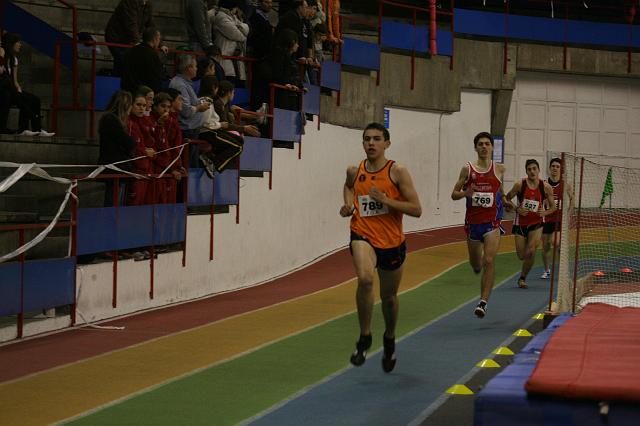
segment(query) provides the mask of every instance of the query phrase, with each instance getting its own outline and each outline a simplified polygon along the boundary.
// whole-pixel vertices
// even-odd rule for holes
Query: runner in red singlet
[[[511,199],[516,195],[518,196],[518,203],[512,232],[515,236],[516,251],[519,258],[523,263],[520,277],[518,281],[518,287],[527,289],[526,278],[534,262],[536,249],[540,242],[544,217],[551,215],[557,210],[553,197],[553,191],[549,184],[539,179],[539,163],[534,159],[528,159],[525,164],[527,177],[517,181],[506,196],[506,202],[511,203]],[[543,206],[544,200],[550,208],[546,211]]]
[[[402,224],[403,213],[416,217],[422,216],[421,205],[410,175],[407,169],[393,161],[385,159],[385,151],[390,145],[390,136],[388,130],[380,123],[370,123],[363,131],[363,146],[367,158],[358,165],[347,168],[347,175],[343,190],[344,205],[339,209],[342,217],[352,216],[350,246],[358,281],[356,299],[360,329],[360,336],[350,360],[353,365],[360,366],[366,361],[366,354],[372,343],[371,330],[371,320],[374,301],[373,288],[374,274],[376,267],[380,283],[380,294],[382,311],[385,323],[383,342],[384,351],[382,361],[382,368],[387,373],[393,370],[396,362],[395,353],[395,331],[398,313],[398,302],[397,293],[401,279],[406,250]]]
[[[495,267],[494,262],[500,243],[500,235],[504,233],[500,225],[502,214],[502,202],[504,197],[502,183],[505,167],[492,161],[494,140],[488,132],[482,132],[474,137],[474,147],[479,158],[473,163],[469,162],[460,170],[459,178],[454,186],[451,197],[454,200],[466,199],[465,229],[467,236],[467,243],[469,255],[469,261],[475,273],[482,273],[481,280],[480,300],[474,311],[475,315],[481,319],[486,315],[487,305],[495,281]]]

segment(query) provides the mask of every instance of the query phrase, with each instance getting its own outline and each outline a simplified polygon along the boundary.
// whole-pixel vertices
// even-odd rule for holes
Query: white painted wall
[[[525,176],[524,164],[527,158],[535,158],[540,162],[542,170],[546,170],[547,152],[577,152],[602,163],[635,168],[640,167],[640,82],[636,79],[609,78],[543,73],[532,73],[518,72],[505,137],[505,164],[507,168],[506,183],[510,189],[515,179]]]
[[[181,267],[181,252],[161,255],[155,262],[155,299],[149,300],[149,262],[120,261],[118,265],[118,308],[111,308],[112,282],[112,267],[110,263],[78,267],[79,310],[87,320],[93,321],[258,284],[291,271],[347,244],[349,220],[339,217],[338,210],[342,203],[342,187],[347,166],[359,163],[364,156],[361,143],[361,131],[323,124],[319,133],[314,124],[308,124],[304,138],[302,160],[297,160],[297,150],[274,149],[273,191],[269,191],[267,178],[243,178],[241,185],[240,225],[235,223],[235,209],[231,208],[231,214],[215,216],[214,261],[209,261],[209,216],[189,216],[187,236],[187,267]],[[390,129],[392,143],[387,156],[407,166],[411,173],[423,205],[423,216],[419,219],[405,218],[405,231],[413,231],[459,224],[463,222],[464,206],[462,201],[453,202],[449,196],[463,162],[475,158],[472,139],[475,134],[490,129],[490,92],[465,90],[462,94],[462,111],[450,115],[390,108]]]

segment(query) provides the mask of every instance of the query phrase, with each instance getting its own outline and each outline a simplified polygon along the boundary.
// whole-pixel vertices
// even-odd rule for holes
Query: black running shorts
[[[383,249],[372,246],[376,255],[377,262],[375,267],[384,270],[392,271],[401,267],[406,257],[406,244],[404,240],[398,247]],[[365,241],[371,245],[367,239],[352,231],[350,237],[350,241]],[[352,253],[351,243],[350,245],[350,252]]]

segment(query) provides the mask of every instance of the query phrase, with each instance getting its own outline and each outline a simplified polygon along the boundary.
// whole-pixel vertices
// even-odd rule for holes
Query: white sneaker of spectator
[[[29,130],[25,130],[18,135],[23,136],[39,136],[40,134],[39,130],[38,132],[37,132]]]
[[[551,274],[550,270],[545,270],[541,276],[539,277],[542,279],[548,279],[550,278]]]
[[[268,104],[264,102],[256,112],[259,114],[267,114],[268,112]],[[257,123],[262,125],[267,123],[267,116],[263,115],[258,117],[256,121]]]
[[[51,137],[55,135],[55,133],[53,132],[47,132],[46,130],[42,129],[41,130],[38,134],[39,136],[44,137]]]

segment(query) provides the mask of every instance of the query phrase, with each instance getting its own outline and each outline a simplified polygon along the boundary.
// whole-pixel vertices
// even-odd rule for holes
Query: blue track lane
[[[494,290],[485,319],[478,319],[472,314],[476,301],[471,302],[407,336],[396,344],[397,366],[391,374],[385,374],[381,368],[381,352],[370,354],[365,364],[359,368],[349,368],[326,381],[315,386],[284,404],[274,408],[254,420],[250,425],[405,425],[415,419],[450,387],[517,330],[530,320],[533,315],[543,311],[548,301],[548,291],[549,281],[537,279],[542,271],[540,267],[532,268],[528,281],[529,289],[523,290],[516,287],[517,275],[512,277]],[[344,353],[346,361],[350,354]]]

